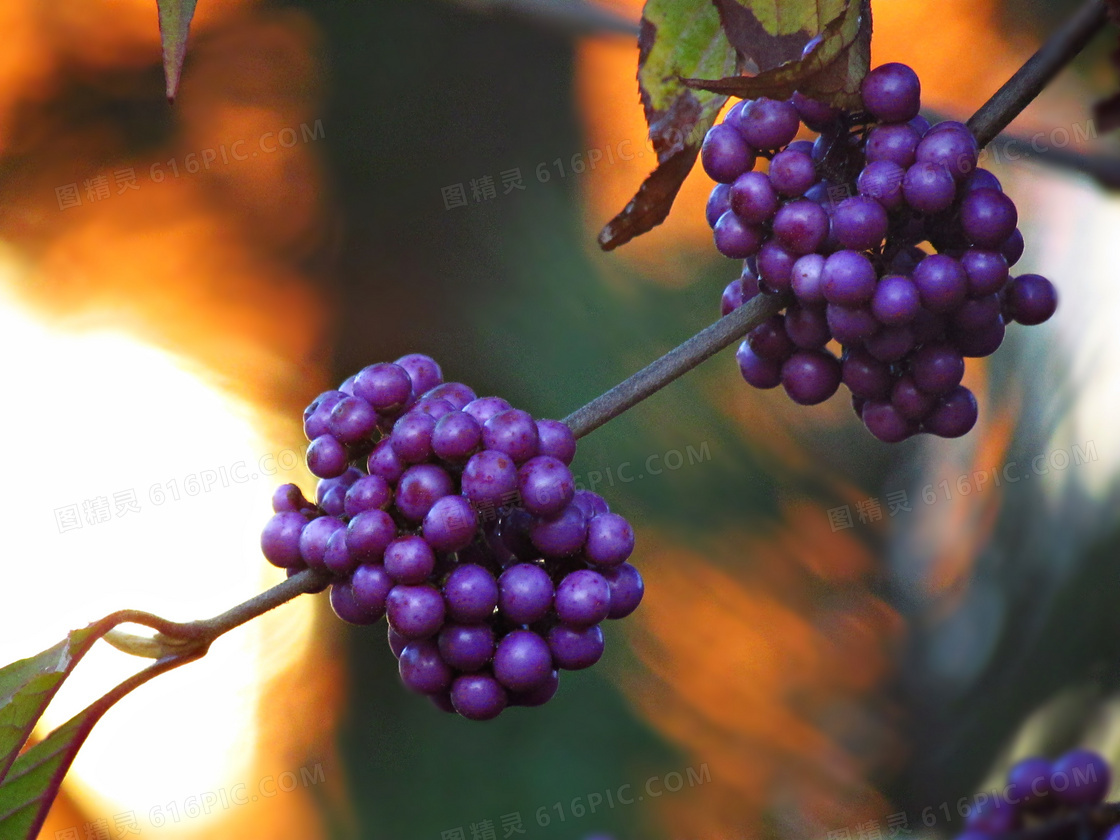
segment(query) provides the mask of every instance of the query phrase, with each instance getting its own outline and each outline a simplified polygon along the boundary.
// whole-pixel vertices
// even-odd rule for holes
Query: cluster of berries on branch
[[[626,617],[638,606],[644,591],[641,575],[628,561],[634,546],[634,529],[597,494],[576,488],[569,466],[576,452],[576,439],[564,422],[535,418],[496,396],[479,397],[465,384],[444,381],[440,367],[429,357],[413,353],[392,363],[373,364],[313,401],[304,412],[308,467],[319,480],[314,504],[293,484],[281,486],[272,498],[275,514],[262,531],[261,546],[267,560],[293,574],[312,567],[332,576],[330,600],[336,615],[353,624],[370,624],[388,616],[388,640],[406,687],[430,697],[438,707],[478,721],[497,717],[508,705],[539,706],[557,691],[560,670],[583,669],[596,663],[605,649],[601,621]]]
[[[704,169],[717,182],[706,207],[717,249],[727,257],[744,260],[743,274],[723,291],[722,310],[725,315],[759,294],[792,294],[793,303],[751,332],[737,354],[742,377],[758,389],[782,386],[795,403],[811,405],[828,400],[843,383],[850,390],[855,411],[872,434],[884,442],[899,442],[919,432],[957,438],[972,429],[979,414],[974,394],[962,384],[966,358],[988,356],[1001,345],[1009,321],[1031,326],[1046,321],[1056,309],[1058,295],[1049,280],[1036,274],[1010,275],[1024,248],[1016,207],[993,174],[978,167],[978,143],[965,125],[951,120],[931,126],[920,114],[920,80],[911,68],[894,62],[871,70],[862,83],[863,112],[845,112],[797,94],[785,101],[762,98],[737,102],[706,136],[700,155]],[[818,134],[815,140],[795,139],[803,126]],[[755,169],[760,160],[769,161],[766,172]]]
[[[1047,840],[1120,840],[1120,810],[1113,806],[1102,806],[1110,790],[1112,781],[1109,765],[1100,754],[1086,749],[1073,749],[1052,761],[1042,757],[1025,758],[1012,766],[1001,789],[977,795],[970,803],[961,802],[964,828],[955,840],[994,840],[1012,835],[1023,837],[1034,835]]]

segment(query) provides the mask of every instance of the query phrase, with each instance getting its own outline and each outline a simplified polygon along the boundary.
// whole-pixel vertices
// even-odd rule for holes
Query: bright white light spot
[[[111,329],[73,331],[50,324],[3,291],[15,287],[17,269],[0,255],[0,388],[7,406],[0,420],[0,433],[7,444],[2,502],[5,515],[4,585],[0,590],[0,662],[13,661],[49,647],[70,631],[119,608],[132,607],[181,621],[212,616],[253,595],[281,576],[264,573],[258,540],[273,488],[289,476],[275,472],[275,458],[290,465],[301,461],[299,454],[261,436],[253,408],[224,394],[175,356]],[[309,628],[310,604],[305,599],[284,608],[291,624],[284,657],[257,649],[259,635],[251,623],[216,642],[207,658],[144,685],[107,714],[79,754],[72,776],[92,816],[107,818],[113,831],[116,814],[134,812],[142,829],[153,806],[168,806],[245,780],[255,753],[257,708],[264,659],[273,672],[300,654]],[[51,705],[46,723],[54,727],[149,661],[125,656],[99,643]],[[205,819],[182,816],[182,831],[197,832]],[[169,817],[161,837],[177,829]]]

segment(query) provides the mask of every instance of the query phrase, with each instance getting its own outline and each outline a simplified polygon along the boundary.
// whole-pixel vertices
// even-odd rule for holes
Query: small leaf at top
[[[4,779],[34,727],[63,681],[96,640],[104,633],[97,624],[70,633],[67,639],[36,656],[15,662],[0,669],[0,782]]]
[[[651,140],[658,157],[658,168],[648,177],[626,208],[607,224],[599,235],[599,243],[604,250],[610,250],[651,229],[665,219],[684,180],[694,164],[705,134],[714,122],[726,99],[723,95],[690,90],[682,84],[681,77],[706,76],[714,79],[735,72],[738,66],[735,51],[722,30],[718,12],[710,0],[648,0],[644,8],[639,39],[638,82]]]
[[[853,110],[863,107],[858,88],[870,67],[870,43],[872,23],[870,0],[849,4],[841,16],[832,21],[819,33],[820,41],[803,57],[763,71],[751,77],[735,76],[712,80],[697,78],[686,79],[684,83],[693,89],[746,98],[762,96],[783,99],[798,91],[807,96],[835,106]]]
[[[844,14],[849,6],[849,0],[745,0],[713,0],[719,11],[724,31],[732,44],[743,57],[751,72],[758,72],[771,69],[800,58],[806,44]]]
[[[163,61],[166,83],[166,95],[172,104],[177,94],[183,64],[185,58],[189,27],[195,11],[196,0],[157,0],[159,23],[161,37]]]

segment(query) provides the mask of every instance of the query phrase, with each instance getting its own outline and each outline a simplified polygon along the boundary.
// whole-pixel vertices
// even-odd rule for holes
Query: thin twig
[[[564,421],[570,427],[577,438],[585,435],[639,403],[713,355],[741,338],[792,302],[788,295],[766,295],[760,294],[744,305],[698,333],[677,347],[567,417]]]
[[[636,405],[747,333],[790,302],[788,298],[759,295],[749,303],[702,331],[607,392],[571,414],[564,420],[580,438]],[[981,147],[985,146],[1029,104],[1055,75],[1075,57],[1107,20],[1104,0],[1092,0],[1083,7],[1038,50],[1033,57],[977,111],[968,124]]]
[[[135,635],[113,630],[103,638],[119,650],[134,655],[156,659],[166,656],[176,656],[206,648],[219,636],[303,594],[319,590],[331,580],[326,573],[313,569],[306,569],[277,585],[211,619],[185,623],[171,622],[145,612],[127,610],[114,614],[115,624],[132,623],[150,627],[158,631],[154,637]]]

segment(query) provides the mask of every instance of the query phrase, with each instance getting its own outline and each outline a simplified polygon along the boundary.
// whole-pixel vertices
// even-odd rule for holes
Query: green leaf
[[[694,164],[704,137],[726,100],[726,95],[688,89],[681,81],[682,77],[723,77],[739,68],[735,50],[723,32],[718,11],[710,0],[649,0],[644,8],[639,37],[639,60],[638,81],[651,141],[658,157],[658,167],[646,180],[626,208],[606,225],[598,238],[603,250],[610,250],[653,228],[665,219],[684,180]]]
[[[93,644],[104,632],[99,623],[71,633],[64,641],[37,655],[11,664],[0,670],[0,782],[4,779],[34,727],[63,681]]]
[[[195,10],[196,0],[157,0],[158,11],[166,85],[166,93],[169,101],[173,103],[177,93],[185,56],[190,24]]]
[[[711,80],[692,78],[684,80],[685,85],[696,90],[745,98],[759,97],[786,98],[798,91],[809,97],[851,110],[862,108],[859,87],[870,66],[870,44],[872,25],[870,0],[849,4],[841,16],[827,24],[819,34],[822,40],[805,56],[762,71],[751,77],[737,76]],[[724,0],[723,5],[739,5],[740,0]],[[788,5],[799,6],[802,0]]]
[[[53,732],[45,739],[17,757],[0,787],[0,840],[34,840],[38,833],[77,753],[94,726],[109,708],[134,689],[156,676],[205,655],[205,648],[196,648],[182,654],[162,659],[124,681]],[[89,628],[95,640],[108,629],[105,620]]]

